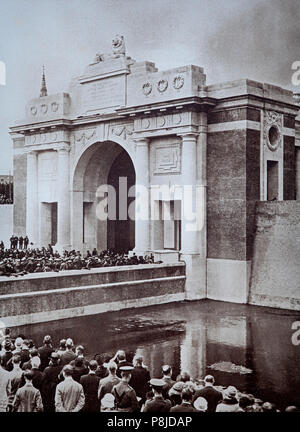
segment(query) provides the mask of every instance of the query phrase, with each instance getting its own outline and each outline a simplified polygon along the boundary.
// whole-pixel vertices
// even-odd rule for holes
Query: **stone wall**
[[[83,315],[89,315],[135,307],[139,307],[184,300],[185,296],[185,266],[182,262],[175,264],[152,264],[111,268],[102,268],[83,271],[74,271],[55,273],[38,273],[26,275],[21,279],[16,280],[6,277],[0,277],[0,311],[1,321],[8,326],[12,326],[49,321]]]
[[[289,309],[300,310],[300,267],[299,263],[300,251],[300,202],[296,201],[285,201],[283,202],[261,202],[257,203],[256,216],[256,231],[254,245],[254,251],[252,261],[252,273],[250,285],[249,302],[251,304]]]
[[[246,260],[246,198],[245,194],[246,188],[246,130],[232,130],[213,133],[209,133],[208,137],[207,156],[207,249],[207,254],[208,258],[212,258],[238,260]]]

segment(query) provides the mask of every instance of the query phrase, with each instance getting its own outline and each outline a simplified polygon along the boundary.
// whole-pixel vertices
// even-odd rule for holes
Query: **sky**
[[[6,85],[0,85],[0,174],[8,174],[13,167],[13,155],[9,127],[25,117],[25,105],[31,99],[39,96],[41,82],[42,66],[45,65],[48,94],[67,91],[71,78],[81,75],[87,64],[91,63],[96,53],[110,53],[111,41],[116,34],[124,35],[127,55],[138,61],[148,60],[154,62],[159,70],[192,64],[203,67],[209,84],[243,78],[279,85],[300,93],[300,86],[296,87],[292,84],[292,63],[300,60],[300,0],[0,0],[0,60],[6,64]]]

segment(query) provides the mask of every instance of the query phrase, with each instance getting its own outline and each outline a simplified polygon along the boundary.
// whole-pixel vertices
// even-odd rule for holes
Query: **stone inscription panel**
[[[121,77],[111,77],[99,80],[86,83],[83,84],[83,109],[86,111],[92,111],[99,110],[112,107],[125,105],[125,81],[123,76]]]
[[[154,174],[158,174],[181,173],[181,163],[180,144],[175,143],[171,145],[166,144],[162,144],[156,145],[155,152],[155,159]]]

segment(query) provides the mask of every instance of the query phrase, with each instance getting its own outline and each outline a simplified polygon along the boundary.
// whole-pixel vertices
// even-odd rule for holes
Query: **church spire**
[[[47,90],[45,77],[45,73],[44,66],[43,67],[42,82],[41,86],[40,97],[47,96]]]

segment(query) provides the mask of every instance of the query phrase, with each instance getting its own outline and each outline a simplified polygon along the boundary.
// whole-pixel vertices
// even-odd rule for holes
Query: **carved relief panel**
[[[154,159],[153,174],[180,174],[181,170],[181,149],[179,143],[154,143]]]

